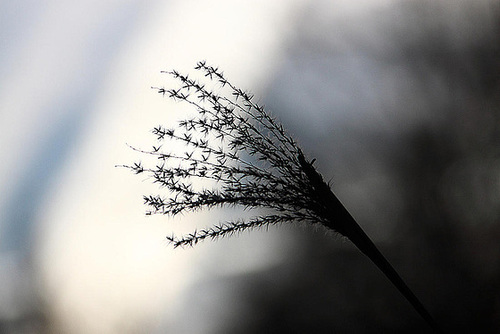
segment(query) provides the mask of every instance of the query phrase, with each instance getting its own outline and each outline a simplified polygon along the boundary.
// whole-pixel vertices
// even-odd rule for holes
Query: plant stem
[[[377,266],[394,285],[407,300],[436,333],[444,333],[426,309],[392,266],[378,249],[372,241],[357,223],[353,217],[334,194],[330,189],[329,200],[331,204],[328,211],[332,224],[328,227],[340,232],[345,236],[364,254]]]

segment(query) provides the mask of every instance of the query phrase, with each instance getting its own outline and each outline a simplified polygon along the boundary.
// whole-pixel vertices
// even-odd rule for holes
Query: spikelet
[[[174,70],[162,72],[171,76],[179,82],[180,88],[151,87],[164,96],[190,105],[197,110],[196,116],[182,120],[176,128],[166,128],[160,125],[151,130],[159,143],[146,150],[131,147],[137,151],[157,158],[158,162],[154,167],[145,166],[140,162],[119,166],[128,168],[137,174],[145,173],[157,184],[166,190],[166,195],[148,195],[143,197],[145,205],[149,208],[146,214],[162,214],[174,216],[184,212],[216,207],[239,206],[246,208],[267,208],[273,213],[252,218],[248,220],[239,220],[222,223],[181,236],[169,235],[167,239],[174,247],[192,246],[206,239],[214,239],[235,234],[245,230],[285,223],[303,222],[322,225],[346,237],[378,267],[427,322],[436,333],[443,333],[424,307],[334,194],[313,166],[314,160],[308,161],[298,145],[279,122],[269,115],[264,107],[253,101],[253,95],[238,88],[228,81],[219,69],[208,65],[202,61],[194,68],[202,73],[207,80],[220,86],[217,93],[208,89],[206,85]],[[168,147],[169,141],[181,142],[187,150],[181,154],[162,151],[162,147]],[[215,185],[211,188],[197,188],[195,180],[209,181]]]

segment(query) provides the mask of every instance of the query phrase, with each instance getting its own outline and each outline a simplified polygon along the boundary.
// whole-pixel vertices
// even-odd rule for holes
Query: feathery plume
[[[198,63],[195,69],[201,72],[208,81],[218,83],[219,89],[216,93],[199,81],[173,70],[162,72],[171,76],[179,82],[179,88],[151,87],[164,96],[190,105],[198,112],[195,116],[182,120],[176,128],[155,127],[152,131],[159,143],[148,150],[132,149],[157,158],[158,162],[154,167],[145,166],[139,162],[129,165],[120,165],[138,173],[148,174],[152,180],[166,190],[166,195],[144,195],[144,202],[148,209],[147,214],[162,214],[175,216],[183,212],[216,207],[239,206],[246,208],[270,208],[271,214],[258,216],[248,220],[240,220],[223,223],[182,236],[168,235],[167,239],[174,247],[192,246],[205,239],[216,239],[250,229],[277,224],[300,222],[322,225],[349,239],[358,249],[371,259],[399,290],[436,332],[442,332],[428,312],[334,194],[313,165],[315,159],[309,161],[296,142],[276,119],[269,115],[263,106],[254,102],[253,95],[234,86],[219,69],[208,65],[203,61]],[[186,149],[182,154],[163,151],[168,141],[181,142]],[[198,187],[199,182],[213,184],[212,188]]]

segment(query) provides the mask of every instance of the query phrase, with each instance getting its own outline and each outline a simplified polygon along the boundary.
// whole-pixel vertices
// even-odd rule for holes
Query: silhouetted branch
[[[168,191],[166,195],[144,195],[144,203],[150,208],[147,214],[165,214],[174,216],[183,212],[215,207],[236,206],[271,209],[275,213],[246,220],[238,220],[195,231],[180,237],[173,235],[166,238],[174,247],[194,245],[203,240],[228,236],[249,229],[284,223],[305,222],[313,224],[319,223],[349,239],[362,252],[372,260],[436,332],[442,332],[430,315],[393,268],[333,193],[313,165],[314,160],[309,162],[293,138],[287,134],[283,126],[267,113],[264,107],[253,101],[253,96],[230,83],[219,69],[209,66],[204,62],[199,62],[195,69],[202,72],[207,79],[220,85],[220,90],[216,93],[208,89],[206,85],[176,71],[164,71],[180,82],[180,88],[172,89],[153,87],[161,94],[177,101],[187,103],[199,111],[196,116],[180,121],[176,128],[155,127],[152,131],[159,143],[148,150],[133,148],[138,152],[155,157],[159,162],[153,167],[146,167],[140,162],[122,166],[128,168],[137,174],[146,173],[155,182]],[[182,143],[187,150],[182,153],[171,153],[163,151],[170,141]],[[196,179],[210,181],[214,188],[196,188]]]

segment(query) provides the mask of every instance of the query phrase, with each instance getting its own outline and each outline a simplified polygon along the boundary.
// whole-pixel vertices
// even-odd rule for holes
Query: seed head
[[[251,94],[238,88],[228,81],[220,70],[200,61],[195,68],[203,74],[206,80],[220,86],[217,93],[209,89],[206,85],[174,70],[164,72],[177,80],[179,87],[171,89],[152,87],[161,94],[170,98],[190,105],[197,111],[196,116],[183,119],[175,128],[166,128],[160,125],[151,130],[159,143],[146,150],[132,148],[137,151],[157,158],[156,166],[145,166],[139,162],[123,166],[138,174],[146,173],[157,184],[166,190],[164,195],[144,195],[144,202],[149,208],[146,214],[162,214],[175,216],[186,211],[194,211],[206,208],[232,206],[269,209],[272,213],[245,220],[238,220],[220,224],[179,237],[173,235],[166,238],[174,247],[191,246],[205,239],[215,239],[250,229],[277,224],[303,222],[314,224],[320,223],[346,237],[376,264],[435,331],[442,332],[425,308],[333,193],[313,165],[314,160],[308,161],[297,144],[278,121],[271,117],[264,107],[254,102]],[[186,150],[181,153],[166,152],[162,147],[169,147],[169,142],[181,142]]]
[[[177,101],[191,105],[197,112],[195,116],[184,119],[171,129],[160,125],[151,130],[159,143],[146,150],[134,148],[138,152],[156,157],[159,162],[154,166],[144,166],[139,162],[124,166],[136,173],[147,173],[156,184],[167,190],[163,195],[144,195],[144,203],[149,207],[147,214],[162,214],[174,216],[186,211],[194,211],[206,208],[230,206],[240,206],[246,208],[268,208],[272,213],[247,220],[227,222],[180,237],[172,236],[166,237],[175,247],[192,245],[207,238],[214,239],[248,229],[276,224],[297,222],[326,223],[328,216],[322,215],[325,211],[321,193],[326,185],[313,167],[312,162],[308,162],[294,139],[287,133],[282,125],[265,110],[264,106],[256,103],[252,95],[230,83],[219,69],[208,65],[203,60],[195,67],[206,84],[173,70],[161,72],[175,78],[179,85],[175,88],[154,87],[160,94]],[[181,153],[171,153],[163,150],[172,141],[182,143],[186,150]],[[210,181],[211,187],[196,187],[201,181]],[[216,93],[208,88],[209,82],[219,87]]]

